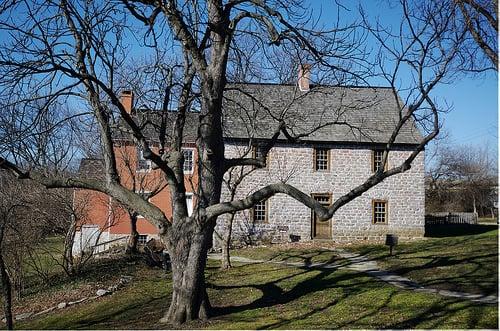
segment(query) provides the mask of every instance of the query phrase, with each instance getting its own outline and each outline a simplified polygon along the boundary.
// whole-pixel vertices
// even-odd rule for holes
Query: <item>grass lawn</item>
[[[425,286],[436,288],[480,294],[498,294],[498,226],[494,225],[447,225],[445,226],[434,226],[426,231],[427,240],[410,243],[402,243],[395,248],[395,256],[391,257],[388,253],[388,248],[382,245],[371,245],[363,246],[353,249],[374,259],[381,267],[407,277]]]
[[[330,263],[342,260],[335,253],[329,250],[312,247],[308,248],[301,244],[297,245],[277,245],[245,248],[232,251],[231,254],[235,256],[245,257],[256,260],[270,261],[301,262],[306,265],[314,263]]]
[[[478,222],[482,224],[498,224],[498,219],[496,218],[486,217],[482,217],[478,219]]]
[[[208,322],[194,322],[181,326],[187,329],[209,328],[214,329],[262,329],[271,328],[294,329],[332,329],[433,328],[498,328],[498,306],[479,304],[468,301],[400,289],[361,273],[342,269],[315,270],[264,263],[254,264],[236,264],[228,271],[219,270],[219,261],[209,261],[206,273],[209,294],[214,310],[214,315]],[[140,264],[131,264],[125,260],[117,260],[113,262],[114,273],[108,270],[110,277],[124,271],[134,276],[133,282],[113,295],[103,297],[88,303],[74,306],[45,315],[35,319],[19,322],[16,328],[31,329],[151,329],[169,327],[158,323],[170,300],[171,283],[161,270],[148,268]],[[493,276],[488,274],[487,279],[479,280],[479,276],[496,270],[497,266],[489,266],[490,262],[497,259],[496,239],[497,231],[465,237],[461,236],[427,240],[417,243],[403,244],[398,247],[398,258],[387,258],[386,248],[378,246],[365,246],[358,249],[371,255],[381,263],[398,269],[409,268],[409,263],[424,263],[424,270],[440,270],[441,266],[450,269],[439,277],[444,279],[450,272],[456,275],[457,261],[467,261],[466,268],[471,263],[479,266],[461,277],[468,278],[475,274],[476,283],[484,283],[485,288],[492,288]],[[274,259],[293,261],[328,261],[337,259],[331,252],[312,248],[262,248],[237,251],[241,254],[258,259]],[[429,256],[438,255],[438,261],[448,261],[448,263],[428,263]],[[454,283],[458,277],[450,276],[448,281]],[[486,268],[488,272],[478,270]]]

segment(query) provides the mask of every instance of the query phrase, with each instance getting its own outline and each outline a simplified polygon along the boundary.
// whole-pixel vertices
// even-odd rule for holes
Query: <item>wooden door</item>
[[[319,219],[316,215],[314,211],[312,213],[312,235],[313,239],[331,239],[332,237],[331,219],[327,221],[319,221]],[[331,203],[331,195],[327,193],[322,194],[313,194],[312,197],[323,205],[328,207]]]

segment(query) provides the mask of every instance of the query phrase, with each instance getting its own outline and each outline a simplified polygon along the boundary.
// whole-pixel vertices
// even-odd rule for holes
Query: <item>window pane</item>
[[[260,201],[262,202],[258,202],[253,208],[253,220],[257,222],[265,222],[266,220],[266,216],[267,212],[266,207],[266,202],[264,201]]]
[[[147,235],[138,235],[138,238],[137,243],[140,245],[145,245],[147,242]]]
[[[328,149],[315,149],[315,170],[328,170]]]
[[[254,153],[254,157],[258,159],[259,158],[263,157],[264,153],[264,147],[260,146],[254,146],[254,150],[253,148]],[[267,166],[267,162],[269,153],[269,151],[264,160],[264,165]]]
[[[182,151],[184,156],[184,161],[183,168],[184,172],[192,173],[193,172],[194,164],[194,158],[193,160],[194,151],[191,149],[186,149]]]
[[[382,168],[383,154],[384,151],[382,150],[375,150],[374,152],[373,163],[374,161],[373,168],[374,172],[375,172]]]
[[[386,223],[387,221],[387,205],[385,201],[375,201],[373,204],[373,222],[376,223]]]

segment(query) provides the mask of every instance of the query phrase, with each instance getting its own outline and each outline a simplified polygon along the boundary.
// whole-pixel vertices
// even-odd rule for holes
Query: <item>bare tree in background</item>
[[[3,311],[6,321],[6,326],[9,331],[13,329],[12,300],[12,283],[4,257],[5,253],[5,245],[4,240],[7,234],[5,234],[14,210],[18,207],[17,203],[13,204],[9,203],[8,200],[3,200],[6,198],[2,192],[5,192],[6,180],[0,172],[0,181],[2,188],[0,195],[2,203],[0,203],[0,271],[2,286]]]
[[[231,269],[230,252],[232,241],[232,233],[236,211],[229,214],[221,228],[222,231],[215,231],[216,236],[220,242],[222,252],[221,265],[221,269]],[[228,201],[234,201],[237,195],[238,190],[244,179],[252,173],[257,167],[234,167],[227,172],[224,180],[224,184],[228,192]],[[252,151],[252,143],[250,139],[248,146],[243,150],[242,156],[249,156]]]
[[[210,305],[203,274],[217,216],[246,209],[278,193],[287,194],[312,209],[321,219],[328,220],[341,207],[389,177],[407,171],[415,159],[439,130],[439,108],[431,92],[443,79],[452,79],[458,67],[457,59],[464,36],[453,31],[450,20],[434,21],[441,9],[439,1],[418,14],[404,0],[402,29],[395,35],[368,24],[365,29],[356,22],[346,26],[340,24],[340,5],[331,26],[323,28],[302,1],[214,0],[178,3],[172,0],[159,2],[122,0],[119,6],[116,2],[62,1],[16,1],[5,4],[0,12],[0,33],[5,37],[0,46],[0,93],[15,115],[24,110],[32,116],[19,118],[15,132],[31,133],[31,124],[56,101],[74,105],[68,117],[79,117],[90,111],[98,129],[105,176],[102,180],[47,174],[31,166],[30,160],[18,158],[18,149],[13,146],[8,153],[1,151],[0,166],[9,170],[20,178],[29,178],[49,188],[81,188],[102,192],[143,215],[156,226],[172,258],[173,291],[170,306],[162,321],[176,324],[210,316]],[[420,120],[427,133],[403,162],[385,170],[383,166],[365,181],[325,207],[297,188],[279,181],[257,189],[245,198],[233,201],[220,201],[224,174],[234,168],[242,166],[263,166],[263,160],[250,157],[224,158],[223,105],[228,72],[233,72],[238,63],[229,61],[231,52],[240,48],[251,38],[260,51],[263,67],[272,70],[274,49],[282,48],[295,55],[300,63],[313,63],[317,82],[346,85],[351,84],[369,85],[369,74],[379,74],[392,87],[400,115],[383,153],[384,165],[402,127],[414,118]],[[145,130],[119,101],[120,80],[117,76],[130,54],[136,51],[152,52],[157,59],[170,52],[176,59],[175,90],[157,89],[149,94],[162,101],[157,109],[158,149],[153,147]],[[145,155],[164,177],[172,198],[173,213],[169,218],[157,207],[122,183],[117,168],[117,156],[114,148],[113,131],[119,121]],[[195,129],[198,169],[197,201],[193,214],[188,216],[182,154],[184,132]],[[266,146],[268,152],[280,134],[295,142],[305,135],[295,134],[286,116],[276,118],[277,125]],[[364,41],[368,34],[380,42],[380,54],[372,60],[365,50]],[[194,99],[199,100],[200,117],[194,128],[186,120]],[[411,79],[403,78],[409,86],[400,86],[403,67],[410,71]],[[143,37],[136,45],[130,45],[131,35]],[[164,124],[168,117],[174,120],[171,129]],[[404,91],[403,101],[397,96],[397,90]],[[265,69],[262,75],[272,77]]]
[[[494,203],[498,198],[496,190],[498,178],[497,177],[497,168],[490,151],[486,147],[482,148],[475,148],[471,146],[458,146],[456,147],[446,146],[439,152],[438,157],[433,167],[428,171],[427,208],[430,211],[440,212],[445,211],[464,211],[477,213],[483,217],[489,214],[494,217],[493,207]]]
[[[35,282],[39,284],[46,284],[49,280],[49,271],[45,269],[52,267],[57,263],[47,263],[46,257],[40,257],[39,250],[45,243],[47,237],[66,232],[67,225],[63,221],[68,219],[61,203],[57,203],[57,199],[62,198],[66,203],[68,200],[62,191],[56,190],[49,191],[39,184],[29,181],[20,181],[4,170],[0,170],[0,267],[2,275],[2,284],[5,313],[8,328],[12,327],[12,322],[8,319],[13,317],[11,312],[12,298],[19,299],[23,296],[24,288],[33,286]],[[61,254],[56,258],[61,261]]]

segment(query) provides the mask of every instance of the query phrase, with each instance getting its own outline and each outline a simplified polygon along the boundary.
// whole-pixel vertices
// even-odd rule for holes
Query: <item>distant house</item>
[[[299,85],[261,84],[230,84],[225,93],[224,116],[225,157],[259,156],[283,117],[290,126],[289,134],[297,139],[293,142],[282,134],[268,154],[266,167],[257,169],[246,166],[248,174],[237,188],[235,198],[241,198],[268,183],[285,180],[326,205],[366,180],[380,165],[384,146],[392,133],[399,115],[395,97],[391,89],[385,88],[312,86],[301,80]],[[415,160],[409,171],[389,178],[343,207],[328,222],[319,222],[311,210],[290,197],[279,194],[259,203],[250,210],[236,213],[233,239],[249,242],[270,241],[288,241],[290,237],[304,241],[315,239],[339,241],[368,240],[380,240],[388,233],[396,233],[402,238],[421,238],[424,233],[425,196],[424,185],[424,156],[422,152]],[[152,186],[158,189],[158,171],[152,170],[150,162],[145,159],[127,134],[115,133],[118,168],[123,182],[141,192],[149,192]],[[100,198],[99,202],[92,202],[95,207],[86,225],[101,229],[101,242],[119,239],[128,235],[130,230],[128,217],[113,200]],[[196,124],[186,126],[184,141],[185,162],[184,168],[187,191],[188,209],[193,210],[196,202],[197,168],[196,131],[199,113],[190,111],[186,122]],[[389,167],[400,164],[421,139],[421,134],[412,121],[403,127],[390,152],[388,160]],[[147,125],[153,146],[155,146],[155,134],[158,111],[133,109],[133,94],[127,91],[122,97],[122,102],[137,119]],[[170,217],[171,211],[168,188],[164,187],[149,200],[156,204]],[[156,234],[156,230],[146,219],[141,219],[138,228],[142,241]],[[81,171],[85,172],[94,160],[82,160]],[[218,220],[217,231],[223,231],[225,215]],[[225,189],[221,200],[229,199],[229,190]],[[83,190],[75,195],[76,201]]]

